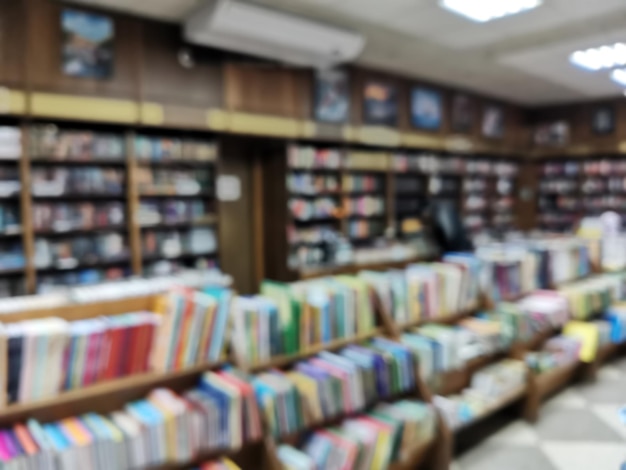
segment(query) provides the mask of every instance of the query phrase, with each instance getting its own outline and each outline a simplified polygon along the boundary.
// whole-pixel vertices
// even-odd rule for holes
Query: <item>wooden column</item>
[[[137,220],[140,204],[137,177],[137,162],[135,156],[135,131],[129,131],[126,136],[127,162],[127,173],[126,177],[127,191],[127,214],[128,242],[130,250],[132,271],[134,275],[141,275],[143,270],[142,259],[141,229]]]
[[[19,172],[21,184],[20,197],[20,211],[22,231],[22,241],[25,260],[25,281],[26,293],[30,294],[34,294],[36,290],[36,270],[34,260],[35,255],[34,236],[32,218],[31,177],[29,138],[30,125],[24,124],[21,126],[22,140],[22,156],[19,161]]]

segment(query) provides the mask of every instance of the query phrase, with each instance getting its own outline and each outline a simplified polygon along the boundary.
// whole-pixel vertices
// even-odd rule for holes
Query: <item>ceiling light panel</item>
[[[622,43],[616,43],[611,45],[607,45],[595,48],[591,48],[584,50],[578,50],[570,55],[570,62],[582,68],[594,71],[613,68],[619,66],[626,65],[626,44]]]
[[[612,80],[618,84],[626,87],[626,69],[616,69],[611,72],[611,76]]]
[[[440,5],[444,8],[468,18],[474,21],[482,23],[517,14],[540,7],[544,0],[440,0]]]

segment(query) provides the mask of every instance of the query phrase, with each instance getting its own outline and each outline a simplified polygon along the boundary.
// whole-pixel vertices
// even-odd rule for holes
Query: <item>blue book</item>
[[[214,298],[218,303],[212,338],[213,338],[209,347],[209,362],[215,362],[219,360],[220,353],[223,349],[225,331],[230,310],[230,306],[232,299],[232,290],[223,287],[215,286],[203,288],[204,293]]]
[[[224,391],[215,386],[203,377],[199,385],[199,390],[207,395],[218,405],[219,415],[218,422],[219,420],[219,426],[220,442],[223,447],[228,448],[230,444],[229,408],[230,406],[230,396]]]

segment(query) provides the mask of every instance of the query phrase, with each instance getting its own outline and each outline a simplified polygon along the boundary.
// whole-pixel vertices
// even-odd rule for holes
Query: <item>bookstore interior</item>
[[[0,6],[0,470],[175,469],[250,470],[626,470],[626,89],[625,0],[132,0],[10,0]]]

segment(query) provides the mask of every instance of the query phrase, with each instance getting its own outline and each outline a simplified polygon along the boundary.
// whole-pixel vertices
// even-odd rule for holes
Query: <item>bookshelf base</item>
[[[530,422],[537,422],[539,415],[539,408],[544,400],[574,380],[578,375],[581,370],[581,364],[577,362],[570,365],[545,372],[541,374],[531,374],[528,395],[524,407],[524,418]]]

